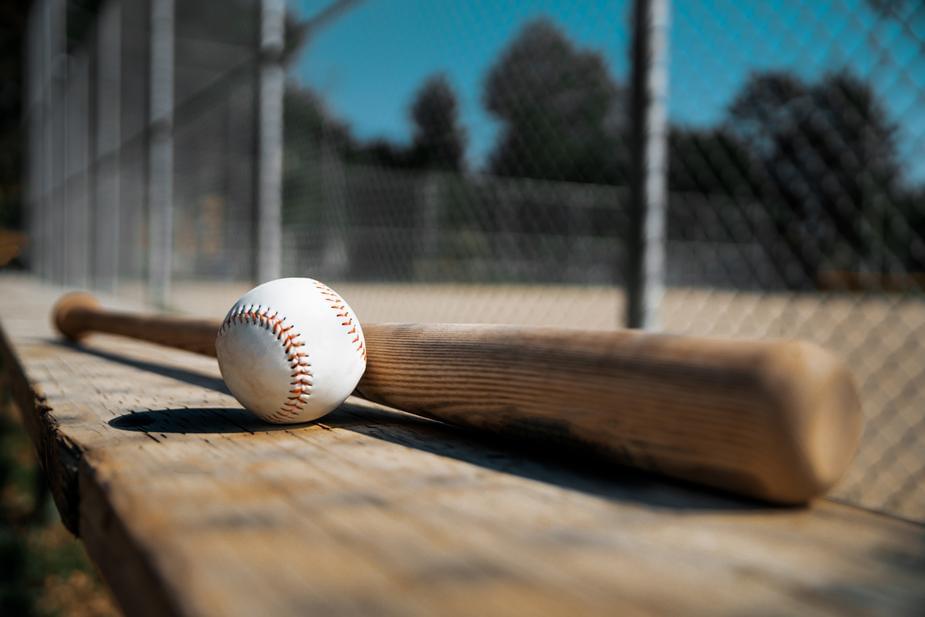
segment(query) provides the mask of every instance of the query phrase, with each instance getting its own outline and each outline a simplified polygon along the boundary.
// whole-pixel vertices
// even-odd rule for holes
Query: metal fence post
[[[65,120],[64,207],[64,235],[67,240],[65,259],[66,283],[82,288],[86,287],[89,281],[91,234],[91,223],[88,187],[89,176],[88,172],[90,148],[89,105],[90,59],[85,50],[74,50],[69,54],[67,76],[64,88],[66,93],[64,110]]]
[[[149,213],[148,291],[150,300],[157,305],[167,305],[172,266],[173,234],[173,98],[174,75],[173,71],[174,49],[174,0],[151,0],[149,91],[147,196]]]
[[[49,90],[51,79],[50,22],[50,9],[48,0],[43,0],[37,4],[40,23],[37,27],[41,59],[41,70],[39,90],[39,131],[37,138],[40,142],[39,150],[41,154],[39,162],[41,183],[40,196],[40,205],[37,211],[41,217],[38,224],[42,241],[40,246],[41,256],[39,260],[41,276],[47,280],[51,278],[52,266],[51,246],[52,242],[50,225],[51,215],[51,176],[49,143],[51,139],[50,127],[51,121]]]
[[[442,190],[448,175],[432,170],[427,170],[422,174],[413,176],[419,205],[417,211],[417,227],[420,240],[420,249],[415,256],[416,261],[412,270],[412,276],[417,280],[432,280],[437,277],[443,214],[443,207],[445,200],[445,196]]]
[[[282,62],[285,8],[284,0],[262,0],[260,6],[261,23],[260,38],[260,54],[257,116],[256,225],[255,259],[255,279],[259,283],[280,277],[282,244],[281,230],[282,220],[283,99],[285,86]]]
[[[41,127],[41,81],[36,77],[42,74],[42,54],[39,48],[41,40],[39,35],[41,3],[37,2],[30,5],[27,23],[26,54],[23,69],[27,81],[23,102],[26,131],[26,141],[24,177],[27,229],[31,242],[26,248],[26,257],[33,273],[41,274],[41,262],[44,238],[41,233],[41,189],[40,174],[41,156],[39,134]]]
[[[632,29],[629,122],[631,157],[630,196],[630,225],[628,243],[627,302],[626,321],[627,327],[653,329],[658,327],[658,309],[664,291],[667,194],[667,77],[669,10],[669,0],[634,0],[632,11]]]
[[[94,204],[96,235],[94,245],[94,285],[102,289],[111,290],[115,288],[118,274],[120,221],[119,178],[121,131],[121,3],[117,0],[111,0],[104,5],[100,14],[96,42],[96,75],[94,160],[95,164]]]
[[[48,218],[49,232],[49,247],[51,254],[51,279],[62,285],[66,280],[66,259],[68,243],[68,237],[64,219],[66,207],[65,167],[66,137],[66,97],[64,85],[67,68],[67,47],[66,43],[67,21],[66,1],[62,0],[51,0],[48,9],[49,82],[46,92],[49,102],[49,129],[46,143],[50,169],[50,182]]]

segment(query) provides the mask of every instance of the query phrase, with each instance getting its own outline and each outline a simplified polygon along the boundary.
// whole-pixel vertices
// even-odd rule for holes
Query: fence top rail
[[[57,341],[48,324],[49,309],[61,290],[24,277],[0,276],[0,349],[13,391],[46,472],[63,520],[83,541],[126,613],[131,615],[382,614],[673,614],[679,606],[694,614],[736,613],[917,614],[925,603],[925,534],[922,526],[826,500],[805,509],[771,509],[628,472],[607,475],[563,463],[549,452],[527,451],[480,439],[437,423],[353,400],[319,423],[287,427],[265,426],[242,410],[225,389],[213,359],[99,335],[79,348]]]

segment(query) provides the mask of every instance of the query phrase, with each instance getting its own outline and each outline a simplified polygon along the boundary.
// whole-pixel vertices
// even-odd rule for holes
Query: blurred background
[[[167,309],[218,316],[251,284],[280,276],[313,276],[337,286],[365,321],[466,321],[614,328],[628,325],[696,335],[806,338],[845,357],[860,386],[868,419],[861,451],[834,498],[910,519],[925,521],[925,3],[918,0],[709,1],[631,0],[500,2],[309,0],[36,0],[4,3],[0,85],[0,241],[17,266],[54,284],[99,289],[156,303]]]

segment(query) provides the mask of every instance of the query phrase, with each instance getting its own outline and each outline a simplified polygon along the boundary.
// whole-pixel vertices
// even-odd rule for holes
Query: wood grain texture
[[[428,324],[365,324],[369,366],[357,389],[367,399],[438,420],[519,439],[542,441],[554,447],[580,448],[610,460],[767,501],[788,504],[803,503],[829,490],[844,473],[861,439],[862,415],[856,387],[843,363],[818,346],[794,341],[740,341],[659,335],[637,331],[590,331],[504,326]],[[58,330],[75,340],[92,331],[123,335],[212,355],[218,322],[103,310],[90,295],[73,293],[59,300],[53,314]]]
[[[46,319],[58,291],[23,279],[0,278],[0,317],[6,355],[16,360],[25,389],[44,393],[41,411],[22,407],[42,451],[67,442],[74,456],[67,473],[54,469],[61,457],[44,457],[47,472],[70,482],[57,504],[70,514],[90,553],[129,615],[559,615],[817,615],[920,614],[925,598],[925,527],[820,499],[810,508],[770,508],[676,485],[625,470],[564,463],[555,450],[525,450],[483,440],[449,426],[353,399],[320,423],[286,427],[263,425],[242,410],[224,389],[213,359],[114,337],[94,336],[81,347],[59,343]]]
[[[849,372],[837,358],[815,345],[792,341],[739,341],[661,335],[629,330],[606,332],[480,325],[409,324],[368,327],[369,367],[358,389],[365,398],[444,421],[513,436],[536,435],[570,448],[581,448],[626,464],[777,503],[802,503],[827,491],[844,472],[858,444],[862,426],[860,404]]]

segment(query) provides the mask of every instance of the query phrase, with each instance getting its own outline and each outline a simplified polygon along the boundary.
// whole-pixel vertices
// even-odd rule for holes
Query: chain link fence
[[[692,200],[677,193],[669,224],[669,250],[695,270],[725,273],[708,283],[710,290],[683,280],[663,308],[669,330],[736,336],[767,335],[804,338],[822,344],[844,357],[858,380],[868,418],[862,448],[837,494],[845,499],[921,520],[925,514],[925,309],[925,168],[921,164],[925,141],[925,6],[917,2],[860,2],[836,1],[802,5],[791,11],[760,3],[729,3],[722,14],[712,14],[707,6],[679,2],[673,36],[716,51],[702,56],[706,75],[722,75],[722,66],[741,54],[742,38],[749,37],[751,54],[772,61],[760,61],[710,129],[678,127],[672,136],[670,183],[697,194]]]
[[[260,274],[256,258],[278,250],[278,275],[312,275],[337,285],[365,320],[498,322],[612,328],[625,324],[636,223],[630,46],[637,31],[628,2],[561,3],[289,2],[279,35],[281,49],[268,44],[268,15],[280,1],[229,2],[172,3],[172,145],[168,304],[218,312]],[[858,381],[868,419],[861,451],[835,497],[916,520],[925,518],[925,120],[925,8],[915,0],[835,0],[771,3],[670,3],[667,65],[651,67],[668,79],[666,120],[655,136],[666,146],[665,165],[650,165],[645,180],[666,187],[664,232],[652,234],[665,258],[652,272],[665,289],[655,317],[668,332],[739,337],[800,337],[820,343],[845,357]],[[149,286],[160,203],[152,200],[152,144],[163,119],[151,118],[152,6],[165,0],[68,2],[35,2],[30,22],[29,191],[33,270],[52,280],[139,293]],[[265,137],[274,95],[267,71],[286,70],[281,144]],[[273,204],[273,154],[280,154],[278,202]],[[279,224],[278,247],[259,229]]]

